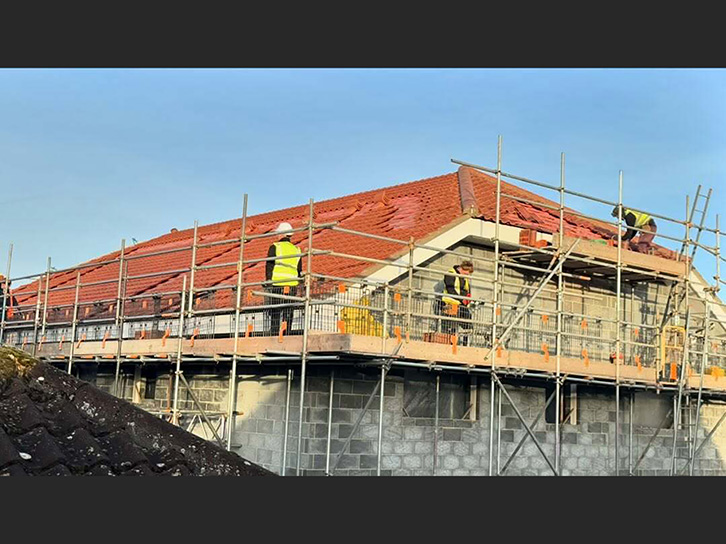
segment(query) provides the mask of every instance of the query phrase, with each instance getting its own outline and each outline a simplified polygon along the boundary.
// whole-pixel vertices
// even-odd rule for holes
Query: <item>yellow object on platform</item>
[[[346,333],[381,337],[383,332],[383,326],[374,317],[370,310],[363,308],[350,308],[346,307],[341,310],[340,316],[345,325],[345,329]],[[358,299],[354,304],[360,306],[370,306],[370,297],[366,295]]]

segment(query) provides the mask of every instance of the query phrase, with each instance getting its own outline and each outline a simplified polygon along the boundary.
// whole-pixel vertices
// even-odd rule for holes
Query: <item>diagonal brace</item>
[[[720,418],[713,428],[704,439],[698,447],[691,458],[689,458],[684,466],[679,472],[680,475],[685,471],[692,462],[694,462],[701,450],[706,444],[710,439],[719,427],[726,417],[726,410]]]
[[[555,476],[557,475],[557,471],[550,461],[539,442],[519,411],[515,403],[496,374],[492,371],[491,375],[493,379],[508,400],[518,418],[519,418],[529,436],[533,441]]]
[[[192,400],[199,411],[204,421],[211,430],[219,446],[226,449],[223,443],[216,430],[207,416],[197,399],[183,374],[180,370],[178,374],[185,386]]]
[[[635,471],[640,463],[644,458],[647,452],[650,448],[654,440],[656,439],[660,432],[664,427],[669,418],[673,412],[673,408],[671,408],[662,420],[655,432],[651,438],[635,464],[630,471],[630,475],[633,475]]]
[[[328,475],[332,475],[335,471],[342,457],[345,453],[354,435],[357,431],[361,423],[363,418],[380,388],[381,384],[381,379],[379,379],[373,391],[369,397],[358,418],[354,426],[338,454],[335,461],[328,474]],[[383,372],[387,374],[387,369]]]
[[[503,475],[506,470],[517,454],[529,436],[526,433],[521,439],[517,446],[510,456],[506,463],[504,465],[498,475]],[[538,423],[555,397],[556,391],[553,391],[547,400],[544,406],[537,415],[530,425],[534,429]]]
[[[543,278],[535,291],[529,298],[528,302],[520,309],[506,329],[499,338],[496,339],[496,343],[491,347],[483,359],[487,361],[497,347],[501,346],[506,338],[529,309],[552,277],[560,270],[569,256],[579,244],[580,239],[577,239],[565,254],[559,254],[557,265],[549,271],[548,275]]]
[[[346,451],[353,437],[357,431],[361,423],[363,418],[381,387],[381,383],[387,374],[391,366],[392,358],[396,356],[403,344],[402,343],[397,345],[390,357],[383,364],[384,369],[373,391],[369,397],[350,433],[337,456],[335,461],[328,474],[326,475],[332,475],[335,471],[339,463]],[[381,419],[384,414],[380,414]]]

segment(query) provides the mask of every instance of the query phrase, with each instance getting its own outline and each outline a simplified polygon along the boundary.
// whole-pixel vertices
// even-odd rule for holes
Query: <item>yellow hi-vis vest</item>
[[[442,301],[448,304],[460,304],[464,301],[461,299],[456,299],[446,296],[446,292],[444,290],[444,296],[442,297]],[[458,276],[455,276],[454,288],[457,295],[462,296],[461,283],[462,278]],[[468,293],[470,291],[469,286],[469,282],[468,278],[463,278],[464,282],[464,291]],[[447,272],[450,274],[457,274],[457,272],[453,267]]]
[[[634,227],[636,228],[640,228],[647,224],[651,220],[651,216],[646,213],[636,212],[627,208],[624,210],[624,214],[632,213],[636,219]]]
[[[300,282],[297,269],[300,258],[300,253],[297,247],[289,241],[275,242],[274,245],[276,249],[276,257],[285,257],[275,261],[275,265],[272,272],[272,281],[274,286],[296,286]]]

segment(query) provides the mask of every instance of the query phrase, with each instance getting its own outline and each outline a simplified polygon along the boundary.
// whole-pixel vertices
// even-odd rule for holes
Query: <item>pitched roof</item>
[[[475,196],[479,218],[494,222],[496,215],[496,179],[477,170],[462,166],[457,172],[314,203],[314,219],[317,224],[336,222],[341,227],[403,240],[426,241],[466,217],[462,207],[460,184],[468,180]],[[181,291],[183,272],[177,272],[190,266],[193,228],[171,232],[126,249],[125,257],[136,257],[155,252],[184,248],[184,251],[128,260],[128,275],[133,276],[168,271],[169,275],[149,277],[128,281],[126,296]],[[540,206],[501,196],[501,224],[533,229],[547,233],[557,232],[559,223],[558,204],[508,182],[502,181],[502,193],[544,204]],[[328,250],[377,259],[388,259],[406,250],[398,243],[369,239],[324,228],[313,233],[313,247],[317,250]],[[241,218],[198,227],[198,244],[230,240],[218,245],[197,249],[197,266],[237,262]],[[88,262],[99,264],[82,270],[81,283],[108,282],[83,288],[79,298],[80,303],[115,299],[117,293],[118,263],[102,264],[119,256],[117,251]],[[297,229],[307,223],[308,205],[302,205],[247,217],[246,235],[255,235],[270,232],[285,220]],[[357,277],[370,267],[370,263],[333,256],[315,256],[313,272],[347,278]],[[564,217],[565,234],[590,239],[608,238],[617,231],[612,226],[580,217],[567,207]],[[61,286],[70,287],[63,291],[51,291],[49,306],[73,303],[76,271],[52,274],[50,282],[51,290]],[[195,288],[235,284],[236,266],[196,271]],[[245,260],[264,258],[272,238],[249,240],[245,245]],[[35,303],[38,283],[31,283],[13,291],[20,305]],[[265,262],[258,262],[245,266],[245,282],[263,281]],[[230,290],[218,292],[214,307],[233,307]],[[293,234],[292,241],[305,252],[307,245],[307,232]],[[659,247],[662,256],[669,255],[670,251]],[[178,300],[171,299],[169,307],[178,306]]]
[[[24,352],[8,347],[0,347],[0,476],[17,475],[274,475],[268,471],[240,457],[158,418],[85,382],[30,357]]]

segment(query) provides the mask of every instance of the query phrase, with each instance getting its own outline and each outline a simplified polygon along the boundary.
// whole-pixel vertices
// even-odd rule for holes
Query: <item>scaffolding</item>
[[[286,233],[301,236],[302,283],[278,293],[270,291],[271,281],[246,279],[246,271],[283,257],[249,257],[244,247],[251,242],[281,236],[278,232],[247,234],[247,194],[244,198],[239,236],[203,243],[195,221],[191,245],[137,254],[128,252],[124,239],[116,256],[54,271],[49,258],[43,273],[11,278],[13,244],[9,246],[0,331],[0,342],[17,346],[72,373],[77,362],[114,365],[113,394],[122,396],[121,366],[152,362],[168,364],[173,381],[173,398],[159,415],[180,426],[183,416],[199,417],[216,442],[229,450],[233,447],[237,377],[241,364],[285,365],[287,386],[281,474],[286,474],[291,387],[298,364],[300,385],[295,474],[300,474],[307,366],[338,365],[351,361],[380,369],[380,378],[342,450],[331,464],[330,431],[327,439],[326,474],[333,474],[377,392],[383,415],[385,378],[392,367],[426,369],[436,373],[436,421],[433,441],[438,440],[439,378],[442,371],[489,376],[489,475],[503,475],[527,438],[532,440],[554,475],[561,475],[561,427],[570,415],[563,410],[562,386],[567,382],[614,387],[616,408],[614,474],[634,474],[658,434],[672,415],[674,432],[670,474],[693,473],[696,458],[724,418],[697,444],[702,404],[726,397],[726,347],[723,313],[725,306],[719,299],[721,257],[719,218],[712,229],[705,222],[711,191],[702,195],[700,185],[691,206],[687,196],[685,217],[681,220],[627,206],[685,229],[682,239],[657,232],[654,237],[681,244],[675,259],[635,257],[623,244],[623,172],[619,173],[617,202],[569,190],[565,184],[565,155],[561,153],[559,185],[553,185],[502,171],[502,139],[498,139],[496,169],[452,159],[452,163],[495,176],[496,194],[494,236],[477,242],[487,250],[478,255],[455,246],[441,247],[342,227],[338,222],[315,223],[315,203],[310,199],[305,224]],[[431,264],[432,256],[473,260],[480,270],[467,277],[480,295],[471,298],[471,316],[445,315],[435,310],[438,293],[416,285],[451,271]],[[559,226],[547,245],[535,247],[502,237],[501,208],[502,198],[556,211]],[[183,374],[187,363],[230,364],[227,411],[207,414]],[[632,439],[634,391],[647,390],[673,395],[673,406],[635,463]],[[554,391],[537,417],[527,422],[501,380],[526,377],[554,383]],[[567,309],[566,300],[579,285],[600,283],[615,297],[615,318]],[[395,247],[392,257],[381,259],[314,246],[315,234],[323,231]],[[508,461],[500,464],[501,404],[504,396],[527,431]],[[635,289],[657,283],[669,290],[662,314],[636,321],[633,315]],[[614,248],[566,236],[566,220],[575,216],[616,231]],[[557,207],[503,192],[503,178],[558,193]],[[554,459],[550,459],[532,430],[553,401],[556,409]],[[565,207],[566,195],[617,209],[617,221],[606,221]],[[393,271],[388,275],[371,273],[348,277],[321,272],[331,260],[368,264],[375,271]],[[716,259],[716,274],[712,285],[694,276],[693,261],[699,248]],[[629,391],[627,468],[621,461],[621,394]],[[152,271],[157,259],[189,254],[188,264],[172,270]],[[118,270],[113,279],[93,279],[93,273],[106,265]],[[187,390],[195,410],[180,409],[180,386]],[[377,474],[381,473],[383,419],[379,418]],[[679,432],[687,434],[688,454],[676,456]],[[227,282],[200,281],[206,273],[226,273]],[[115,286],[115,296],[101,299],[93,295],[107,285]],[[129,266],[144,259],[146,263],[143,274],[129,274]],[[532,277],[532,285],[512,281],[513,273]],[[15,305],[11,296],[22,294],[30,301],[33,293],[35,301]],[[221,263],[217,257],[237,251],[237,259]],[[213,258],[199,257],[212,248],[221,249]],[[700,239],[704,232],[714,237],[712,247]],[[544,293],[555,297],[551,308],[543,301]],[[11,282],[31,282],[11,292]],[[695,301],[704,307],[700,315],[691,307]],[[330,403],[336,376],[331,370]],[[624,315],[629,293],[631,317]],[[276,312],[280,328],[271,327]],[[507,301],[514,294],[526,301]],[[554,365],[548,350],[554,344]],[[216,427],[209,416],[220,418]],[[590,297],[582,288],[582,301]]]

